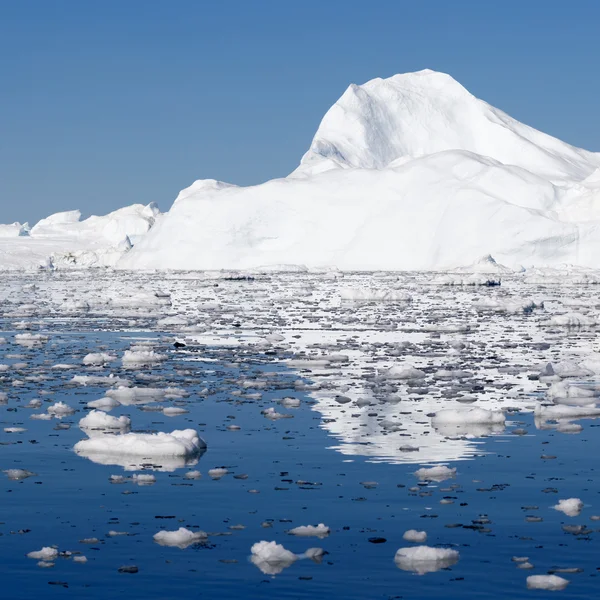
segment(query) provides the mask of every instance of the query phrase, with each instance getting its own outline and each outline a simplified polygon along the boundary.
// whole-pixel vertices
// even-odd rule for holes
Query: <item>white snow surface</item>
[[[443,270],[469,265],[478,273],[569,263],[580,266],[596,266],[600,240],[600,154],[578,149],[521,123],[474,96],[448,75],[428,70],[352,85],[327,113],[299,167],[290,176],[245,188],[213,180],[199,180],[180,193],[170,211],[118,263],[120,269],[250,269],[272,265],[308,268],[338,267],[343,270]],[[492,255],[498,263],[480,259]]]

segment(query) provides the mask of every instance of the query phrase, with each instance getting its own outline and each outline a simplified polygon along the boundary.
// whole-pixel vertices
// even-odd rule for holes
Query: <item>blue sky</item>
[[[448,72],[473,93],[524,122],[580,147],[600,151],[600,122],[597,109],[600,87],[598,75],[600,4],[597,0],[558,1],[552,0],[425,0],[321,1],[254,0],[104,0],[100,2],[73,0],[23,0],[0,2],[0,222],[34,221],[55,211],[79,208],[86,214],[102,214],[131,203],[156,201],[166,211],[179,191],[199,178],[213,178],[246,185],[289,174],[307,148],[323,114],[351,82],[362,83],[374,77],[429,68]]]

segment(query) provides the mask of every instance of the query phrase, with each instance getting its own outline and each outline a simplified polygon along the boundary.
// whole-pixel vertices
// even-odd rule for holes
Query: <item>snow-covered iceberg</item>
[[[312,269],[333,265],[345,270],[444,270],[477,263],[482,256],[493,255],[499,264],[514,269],[522,266],[568,264],[597,267],[600,228],[600,154],[578,149],[521,123],[474,96],[447,74],[427,70],[352,85],[326,114],[301,164],[290,176],[245,188],[211,180],[198,181],[180,193],[170,211],[118,264],[124,269],[248,269],[271,264],[304,265]],[[503,272],[499,266],[488,261],[477,271]]]

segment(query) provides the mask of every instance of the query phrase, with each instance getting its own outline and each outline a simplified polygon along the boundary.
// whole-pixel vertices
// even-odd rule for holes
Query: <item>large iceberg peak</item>
[[[362,85],[351,84],[323,118],[309,150],[303,157],[300,165],[293,175],[309,175],[333,168],[356,168],[383,169],[399,159],[415,158],[448,150],[461,150],[492,158],[506,165],[515,165],[552,180],[584,179],[600,165],[600,157],[596,154],[579,149],[521,123],[476,97],[449,75],[427,69],[413,73],[399,74],[385,79],[375,78]]]

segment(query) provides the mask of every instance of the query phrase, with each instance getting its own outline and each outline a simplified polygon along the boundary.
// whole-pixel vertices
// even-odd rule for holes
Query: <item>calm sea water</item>
[[[578,568],[582,572],[562,574],[572,582],[566,590],[554,594],[567,598],[594,598],[598,592],[599,547],[596,523],[589,516],[600,514],[597,458],[600,448],[597,425],[589,420],[578,436],[535,429],[531,415],[516,415],[503,434],[483,439],[475,458],[453,463],[458,469],[456,477],[440,483],[420,484],[413,464],[373,463],[367,457],[342,455],[331,448],[337,444],[324,428],[311,396],[297,390],[298,372],[287,372],[274,357],[236,359],[236,350],[217,349],[208,354],[178,351],[158,334],[53,332],[44,348],[18,349],[12,343],[0,347],[0,364],[28,363],[4,376],[2,389],[10,394],[7,405],[0,407],[2,427],[23,426],[28,431],[17,434],[1,433],[0,467],[28,469],[36,474],[19,482],[1,478],[0,554],[3,598],[211,598],[507,598],[550,597],[553,593],[526,590],[525,577],[562,568]],[[165,365],[144,371],[159,380],[139,379],[137,385],[175,385],[191,393],[185,401],[186,414],[172,418],[134,406],[120,406],[110,414],[130,414],[134,431],[168,431],[190,427],[199,430],[209,447],[194,468],[202,472],[201,480],[184,479],[188,467],[169,472],[154,471],[156,483],[146,486],[110,483],[110,475],[132,475],[121,467],[97,464],[72,452],[73,445],[85,436],[77,426],[87,402],[102,397],[106,388],[68,385],[70,378],[82,371],[51,368],[60,363],[80,364],[73,357],[98,350],[121,354],[136,338],[155,339],[170,358]],[[460,561],[449,569],[421,575],[399,569],[393,561],[397,548],[410,545],[401,538],[406,529],[426,530],[429,544],[451,547],[460,552]],[[328,551],[321,563],[301,559],[275,576],[263,574],[249,559],[251,545],[260,540],[274,540],[298,554],[313,546]],[[151,537],[162,528],[172,530],[183,527],[209,532],[209,541],[183,550],[158,546]],[[24,406],[31,398],[42,398],[45,406],[60,399],[79,411],[61,420],[34,421]],[[88,562],[81,565],[68,558],[58,558],[52,568],[40,568],[26,553],[50,545],[87,556]],[[239,379],[266,373],[277,373],[259,401],[236,395]],[[292,537],[285,532],[292,527],[320,523],[330,526],[331,534],[325,539]],[[579,517],[570,518],[551,508],[560,498],[579,497],[587,504]],[[295,418],[268,421],[260,411],[272,405]],[[299,409],[283,409],[274,402],[288,395],[302,400]],[[535,569],[519,570],[513,556],[528,557]],[[207,474],[214,467],[227,467],[228,474],[216,481]],[[138,573],[118,573],[125,564],[138,566]],[[563,525],[584,525],[577,534],[563,530]],[[513,435],[515,428],[527,430],[527,435]],[[227,430],[229,424],[239,424],[240,431]],[[128,534],[108,536],[110,530]]]

